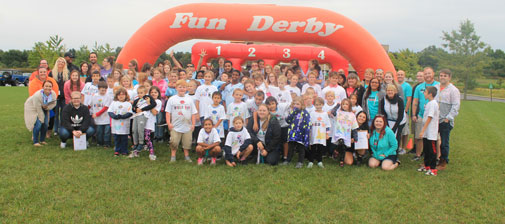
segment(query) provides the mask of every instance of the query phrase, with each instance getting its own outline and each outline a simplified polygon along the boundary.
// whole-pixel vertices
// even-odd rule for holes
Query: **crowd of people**
[[[413,86],[406,82],[405,71],[396,71],[397,79],[391,71],[365,69],[362,81],[356,72],[345,73],[342,69],[330,72],[322,71],[317,60],[310,60],[308,71],[304,72],[295,58],[290,64],[266,65],[263,60],[254,61],[241,71],[233,69],[233,63],[223,58],[217,59],[217,67],[201,63],[206,52],[201,53],[198,65],[190,64],[183,66],[171,55],[173,65],[168,59],[153,66],[147,63],[140,67],[136,60],[132,59],[125,68],[120,64],[114,63],[114,57],[106,57],[100,65],[94,52],[89,55],[89,61],[74,65],[72,52],[68,52],[62,57],[57,59],[51,70],[46,60],[41,60],[40,65],[30,78],[29,97],[25,103],[25,122],[28,129],[33,132],[32,139],[34,147],[40,147],[46,144],[45,138],[59,135],[61,148],[65,148],[68,139],[86,137],[87,143],[107,148],[114,144],[114,156],[139,157],[145,149],[149,152],[149,160],[156,160],[154,142],[169,142],[171,164],[176,161],[176,155],[181,144],[185,161],[192,162],[195,153],[198,165],[209,163],[214,166],[217,160],[223,159],[226,165],[234,167],[238,164],[257,163],[289,165],[294,154],[298,153],[296,168],[317,166],[324,168],[323,157],[332,158],[338,166],[367,164],[371,167],[380,167],[385,170],[393,170],[401,164],[398,155],[406,154],[410,133],[414,135],[415,142],[413,160],[419,160],[424,155],[424,164],[417,170],[436,177],[438,170],[445,169],[449,160],[449,139],[460,104],[459,90],[451,83],[451,70],[441,69],[436,82],[434,69],[427,67],[418,72]]]

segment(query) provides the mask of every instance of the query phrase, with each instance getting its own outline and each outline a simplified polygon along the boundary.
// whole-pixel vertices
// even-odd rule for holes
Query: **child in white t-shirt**
[[[221,140],[217,131],[214,127],[214,125],[211,119],[208,118],[203,121],[203,127],[200,131],[198,137],[196,149],[196,153],[198,154],[198,165],[203,165],[203,158],[207,152],[212,157],[210,165],[216,165],[216,158],[221,152],[221,148],[220,146]]]
[[[322,168],[324,168],[322,161],[322,155],[325,151],[327,138],[328,140],[330,136],[330,132],[331,122],[328,116],[328,112],[323,111],[324,99],[317,97],[314,102],[315,111],[310,113],[311,123],[312,124],[310,136],[310,151],[309,149],[307,155],[309,162],[306,168],[312,168],[314,159],[318,161],[317,165]]]
[[[299,76],[297,75],[292,75],[290,81],[289,85],[285,86],[286,89],[290,92],[292,99],[293,99],[298,96],[301,96],[301,91],[299,87],[297,85],[299,80]]]
[[[329,85],[325,87],[322,91],[323,94],[327,93],[326,92],[331,90],[332,91],[335,93],[335,102],[336,104],[340,104],[343,99],[347,98],[347,95],[345,89],[338,84],[338,78],[339,76],[337,72],[332,71],[329,75]]]
[[[417,170],[420,171],[426,171],[425,175],[430,175],[437,176],[438,172],[436,168],[437,150],[436,146],[437,144],[439,121],[439,106],[436,100],[434,100],[437,94],[437,89],[433,86],[427,86],[424,92],[425,100],[426,98],[429,102],[425,105],[423,117],[423,126],[422,130],[419,134],[419,138],[423,138],[424,165],[424,166]]]
[[[91,96],[98,93],[98,84],[100,80],[101,76],[99,71],[94,71],[92,74],[92,82],[87,82],[81,91],[81,93],[84,97],[83,105],[89,106],[90,104]]]
[[[339,164],[342,168],[344,166],[344,162],[349,165],[351,165],[353,160],[353,150],[351,147],[351,145],[357,137],[356,129],[359,128],[356,118],[356,116],[351,110],[351,104],[349,99],[345,99],[341,101],[340,107],[335,107],[332,113],[334,115],[335,123],[334,131],[332,134],[332,141],[336,146],[338,151],[339,157]]]
[[[132,106],[126,89],[120,86],[115,92],[114,100],[111,104],[108,110],[108,113],[111,119],[111,133],[114,135],[115,149],[114,155],[116,156],[128,154],[128,136],[130,133],[130,118],[133,114],[132,110]]]
[[[291,93],[289,90],[285,88],[287,85],[287,79],[285,76],[281,75],[278,79],[279,90],[277,94],[275,97],[278,103],[282,103],[291,104],[292,100]]]
[[[147,120],[145,127],[144,133],[145,139],[144,141],[149,151],[149,157],[152,161],[156,160],[156,157],[154,151],[154,147],[152,141],[152,139],[154,135],[156,122],[157,118],[157,114],[161,111],[162,107],[161,94],[159,88],[156,86],[152,86],[149,91],[149,95],[154,99],[155,99],[156,104],[155,108],[151,109],[150,111],[146,112]]]
[[[221,93],[215,91],[212,95],[213,104],[206,108],[202,108],[202,110],[207,111],[202,114],[205,114],[204,118],[206,119],[210,119],[218,133],[222,143],[224,143],[225,131],[224,132],[223,122],[226,118],[226,114],[225,111],[224,106],[220,104],[222,97]]]
[[[138,98],[133,102],[132,109],[135,114],[132,120],[132,134],[134,146],[132,154],[131,153],[130,158],[137,157],[139,152],[144,148],[145,131],[145,127],[148,119],[148,112],[156,107],[156,103],[154,99],[149,95],[147,95],[147,90],[142,84],[137,88]]]
[[[241,100],[243,96],[242,90],[240,89],[235,89],[233,92],[233,96],[235,101],[227,106],[227,117],[229,121],[233,121],[235,117],[239,117],[238,116],[242,117],[246,124],[247,122],[247,118],[250,117],[247,107],[246,103],[242,102]],[[234,126],[234,122],[231,122],[230,126],[230,130]]]
[[[322,97],[321,87],[320,85],[316,83],[317,72],[313,71],[311,71],[308,76],[308,83],[307,83],[304,85],[303,85],[301,94],[303,95],[309,87],[313,88],[316,94],[315,97]]]
[[[361,106],[357,104],[358,100],[358,96],[355,94],[351,94],[350,97],[349,96],[352,106],[352,112],[356,115],[360,112],[362,111],[362,107]]]
[[[259,105],[263,104],[263,103],[265,99],[265,94],[263,93],[264,92],[260,90],[258,91],[257,91],[254,97],[254,99],[250,99],[245,102],[246,103],[249,116],[248,118],[250,118],[253,114],[255,112],[258,110]]]
[[[98,84],[99,93],[91,96],[90,103],[90,112],[94,120],[97,130],[96,139],[97,137],[97,144],[106,148],[110,147],[111,143],[111,135],[110,118],[107,111],[113,99],[107,93],[107,85],[104,81],[100,81]]]
[[[212,85],[213,76],[213,72],[211,71],[207,71],[204,73],[204,77],[205,83],[202,85],[198,86],[195,93],[195,105],[200,114],[199,113],[200,118],[206,117],[204,116],[206,115],[202,113],[212,104],[212,93],[216,92],[219,90],[215,87],[217,86]]]
[[[241,162],[245,161],[252,151],[253,147],[248,130],[244,126],[243,128],[244,123],[244,119],[240,116],[236,116],[232,121],[233,126],[230,130],[227,136],[225,145],[223,149],[225,153],[226,164],[231,167],[235,167],[236,165],[235,160],[234,162],[233,156],[236,155],[237,159]]]
[[[185,159],[188,162],[192,162],[189,156],[189,151],[192,145],[192,133],[195,126],[197,111],[192,99],[190,96],[186,95],[187,83],[185,80],[177,80],[176,85],[177,95],[172,96],[167,102],[165,112],[166,110],[166,117],[167,125],[170,131],[171,160],[169,161],[172,163],[176,161],[176,153],[180,143],[182,143]]]

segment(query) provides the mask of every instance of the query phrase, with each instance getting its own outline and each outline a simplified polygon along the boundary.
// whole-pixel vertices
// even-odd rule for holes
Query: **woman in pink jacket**
[[[66,104],[70,103],[71,99],[71,94],[74,90],[75,91],[81,92],[84,87],[85,83],[80,80],[80,78],[79,71],[75,70],[73,70],[70,75],[70,79],[65,82],[64,84],[64,88],[65,104]]]

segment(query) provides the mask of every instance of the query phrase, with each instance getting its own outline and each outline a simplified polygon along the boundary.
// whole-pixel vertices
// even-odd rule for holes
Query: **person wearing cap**
[[[67,63],[67,67],[70,72],[73,70],[75,70],[80,71],[79,67],[73,64],[72,65],[73,60],[75,57],[74,53],[69,51],[64,54],[64,58]]]

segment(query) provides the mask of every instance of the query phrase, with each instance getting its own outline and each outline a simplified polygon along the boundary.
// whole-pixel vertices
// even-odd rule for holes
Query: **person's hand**
[[[42,109],[47,110],[48,110],[48,107],[46,105],[42,105]]]
[[[192,124],[190,130],[193,131],[194,131],[195,125]]]
[[[201,58],[205,57],[207,54],[206,55],[206,50],[204,49],[202,49],[200,55]]]
[[[258,124],[255,122],[254,121],[253,127],[253,131],[256,132],[259,130]]]
[[[424,134],[424,131],[421,131],[419,134],[419,138],[423,138]]]
[[[80,131],[73,131],[73,135],[77,137],[77,138],[81,138],[80,137],[82,134],[82,132]]]
[[[447,118],[443,120],[443,122],[448,123],[449,123],[449,118],[448,120]]]
[[[351,140],[351,143],[355,143],[355,141],[353,137]]]
[[[327,140],[331,137],[330,136],[328,133],[326,136],[326,140]]]
[[[417,116],[415,115],[412,116],[412,121],[415,122],[417,122]]]
[[[170,123],[166,125],[168,126],[168,127],[170,131],[174,128],[173,124]]]
[[[170,57],[173,58],[174,57],[174,53],[173,49],[170,53]]]
[[[379,157],[386,157],[385,154],[380,154]]]
[[[257,147],[259,150],[263,150],[264,148],[264,147],[261,141],[260,140],[257,144]]]
[[[148,97],[145,99],[148,105],[150,105],[150,98]]]
[[[239,159],[241,159],[240,156],[241,158],[241,153],[239,150],[236,155],[237,159],[241,160]]]
[[[141,113],[143,111],[139,108],[137,108],[136,111],[137,113]]]
[[[266,157],[268,153],[264,148],[261,152],[261,155],[264,157]]]
[[[95,112],[92,116],[92,117],[94,120],[97,116]]]

